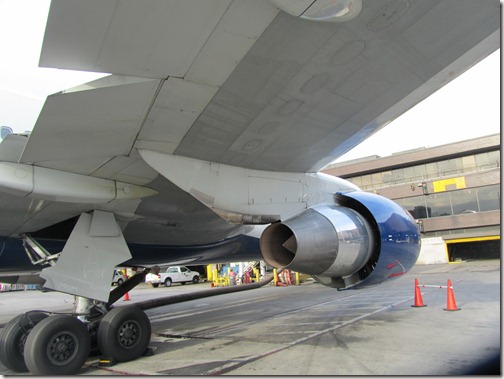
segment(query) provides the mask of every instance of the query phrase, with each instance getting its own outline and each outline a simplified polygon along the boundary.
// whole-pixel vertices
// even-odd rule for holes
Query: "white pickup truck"
[[[191,282],[194,283],[199,283],[199,273],[191,270],[184,266],[172,266],[167,268],[165,272],[157,275],[153,274],[148,274],[146,277],[145,282],[153,285],[153,287],[158,287],[162,282],[166,287],[170,287],[174,283],[181,283],[183,284]]]

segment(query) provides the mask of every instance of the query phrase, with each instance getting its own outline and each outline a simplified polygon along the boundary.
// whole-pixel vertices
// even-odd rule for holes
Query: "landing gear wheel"
[[[99,349],[104,356],[115,359],[118,363],[132,360],[141,356],[146,350],[150,341],[151,333],[151,327],[150,322],[147,316],[141,309],[134,307],[119,307],[113,309],[103,317],[99,325],[97,337]]]
[[[18,372],[27,372],[28,370],[24,360],[24,347],[27,337],[35,325],[48,316],[48,314],[42,312],[32,311],[17,316],[6,324],[0,337],[0,360],[8,369]]]
[[[35,326],[27,338],[24,350],[25,363],[31,373],[37,375],[71,375],[77,373],[88,357],[90,351],[91,341],[89,333],[86,325],[76,318],[69,315],[53,315],[43,320]]]
[[[172,284],[172,280],[170,278],[166,278],[164,282],[164,286],[166,287],[170,287]]]

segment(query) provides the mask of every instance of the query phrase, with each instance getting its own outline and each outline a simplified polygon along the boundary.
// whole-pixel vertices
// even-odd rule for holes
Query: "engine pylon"
[[[418,281],[418,279],[415,279],[415,290],[414,305],[411,306],[414,307],[424,307],[428,305],[424,305]]]

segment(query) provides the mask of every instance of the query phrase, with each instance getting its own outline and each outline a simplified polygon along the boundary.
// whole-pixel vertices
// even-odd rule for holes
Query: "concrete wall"
[[[421,243],[421,248],[419,257],[416,264],[433,264],[448,263],[448,259],[445,242],[442,237],[433,237],[429,238],[422,238]]]

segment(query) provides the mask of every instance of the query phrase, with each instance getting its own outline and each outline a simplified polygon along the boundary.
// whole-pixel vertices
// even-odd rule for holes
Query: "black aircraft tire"
[[[151,324],[146,314],[141,309],[134,307],[118,307],[113,309],[103,317],[100,323],[97,336],[99,349],[104,356],[115,359],[118,362],[126,362],[140,357],[146,350],[150,341],[151,335]]]
[[[91,344],[91,339],[88,331],[86,325],[76,318],[69,315],[53,315],[43,320],[33,328],[32,332],[28,336],[24,349],[25,362],[30,372],[35,375],[69,375],[76,374],[82,367],[89,355]]]
[[[8,322],[3,329],[3,333],[0,336],[0,361],[9,369],[18,372],[27,372],[28,370],[24,360],[24,346],[28,335],[36,324],[37,324],[49,315],[43,312],[31,311],[17,316]]]

